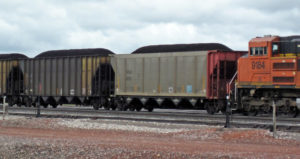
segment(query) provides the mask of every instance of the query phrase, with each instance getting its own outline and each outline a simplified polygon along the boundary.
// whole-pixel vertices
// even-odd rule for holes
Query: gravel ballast
[[[273,138],[271,133],[267,130],[253,129],[225,129],[221,127],[197,125],[191,125],[132,121],[110,120],[99,119],[95,120],[91,119],[29,118],[18,116],[8,116],[4,121],[0,119],[0,158],[144,158],[246,158],[300,158],[300,134],[294,133],[278,132],[278,138]]]

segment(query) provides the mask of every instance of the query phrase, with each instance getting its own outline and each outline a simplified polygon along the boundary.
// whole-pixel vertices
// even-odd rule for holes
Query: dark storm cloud
[[[95,47],[104,47],[118,53],[128,53],[143,45],[169,43],[221,42],[234,49],[242,50],[246,50],[248,41],[255,36],[262,36],[268,34],[283,35],[299,34],[299,29],[300,25],[297,21],[300,16],[299,6],[300,2],[295,0],[277,1],[268,0],[264,1],[221,0],[223,1],[211,0],[151,0],[151,2],[144,0],[66,0],[37,0],[33,1],[11,0],[9,1],[0,1],[0,52],[23,52],[32,57],[40,52],[52,49],[86,48]]]

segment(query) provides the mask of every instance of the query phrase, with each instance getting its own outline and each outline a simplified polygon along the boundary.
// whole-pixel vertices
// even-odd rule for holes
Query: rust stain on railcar
[[[92,79],[92,57],[89,57],[87,61],[88,62],[87,65],[88,66],[87,69],[87,95],[91,95],[91,88],[92,86],[90,82]]]
[[[81,76],[82,80],[82,86],[81,84],[82,93],[81,91],[82,95],[86,95],[86,71],[87,73],[86,66],[86,61],[87,61],[86,57],[83,57],[82,60],[82,78]]]
[[[100,71],[101,64],[106,62],[107,60],[107,58],[105,57],[83,57],[82,60],[82,87],[81,85],[82,91],[82,95],[86,96],[87,95],[92,95],[92,85],[93,75],[94,77],[97,73],[97,71]]]
[[[0,61],[0,76],[1,74],[0,83],[0,94],[1,94],[7,93],[7,89],[6,91],[7,86],[7,82],[9,75],[9,74],[12,70],[13,67],[18,67],[19,64],[18,61],[14,60],[2,60],[4,61]]]

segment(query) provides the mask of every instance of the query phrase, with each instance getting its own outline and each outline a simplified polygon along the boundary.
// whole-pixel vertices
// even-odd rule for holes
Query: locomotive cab
[[[272,85],[271,81],[270,64],[270,60],[271,56],[270,52],[272,52],[272,42],[277,40],[279,38],[277,37],[266,37],[262,38],[256,38],[252,39],[249,43],[248,56],[243,58],[240,58],[238,62],[238,68],[239,66],[238,73],[238,77],[239,85],[247,86],[260,85]]]
[[[287,37],[269,36],[253,38],[249,43],[248,57],[239,59],[239,70],[238,75],[239,85],[248,86],[262,87],[285,86],[300,86],[300,82],[296,82],[300,80],[300,76],[297,78],[297,71],[300,70],[297,66],[298,59],[300,58],[300,36]]]

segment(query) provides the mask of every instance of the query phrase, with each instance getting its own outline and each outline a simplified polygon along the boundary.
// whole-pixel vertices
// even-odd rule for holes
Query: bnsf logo
[[[252,63],[252,67],[253,71],[255,69],[265,69],[265,62],[263,61],[253,61]]]

